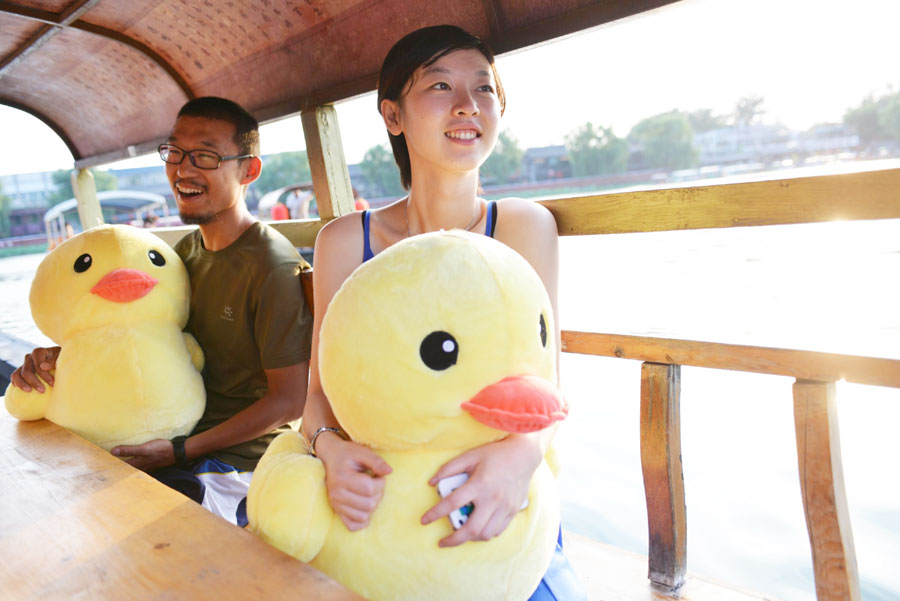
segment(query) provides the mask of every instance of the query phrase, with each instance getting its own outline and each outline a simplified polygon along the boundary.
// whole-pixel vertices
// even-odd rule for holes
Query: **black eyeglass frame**
[[[217,152],[205,149],[201,149],[185,150],[173,144],[165,143],[158,146],[157,151],[162,161],[168,164],[180,165],[183,161],[185,157],[189,158],[192,165],[196,168],[204,170],[214,170],[218,168],[224,160],[225,161],[239,159],[252,158],[256,155],[250,154],[228,156],[220,156]],[[205,167],[198,165],[193,153],[195,152],[202,152],[216,156],[218,161],[215,167]],[[163,158],[164,149],[169,147],[176,149],[182,153],[182,158],[178,161],[170,161]]]

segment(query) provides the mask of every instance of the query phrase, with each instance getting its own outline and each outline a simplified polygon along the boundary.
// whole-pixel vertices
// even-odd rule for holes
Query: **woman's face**
[[[389,131],[394,135],[405,134],[412,169],[428,165],[451,171],[470,171],[479,167],[489,156],[497,140],[501,111],[492,70],[488,60],[477,49],[454,51],[429,66],[417,70],[399,102],[385,100],[382,104],[382,113]]]

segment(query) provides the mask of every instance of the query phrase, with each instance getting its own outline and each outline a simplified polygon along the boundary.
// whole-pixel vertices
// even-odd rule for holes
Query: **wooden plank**
[[[827,353],[647,337],[582,332],[565,330],[561,333],[562,351],[583,354],[631,359],[659,363],[683,365],[787,376],[818,381],[835,381],[843,379],[849,382],[899,388],[900,384],[900,360],[875,358]]]
[[[698,186],[583,196],[541,201],[555,216],[560,235],[574,235],[643,232],[768,225],[826,222],[832,221],[900,218],[900,168],[876,171],[735,184]]]
[[[319,230],[324,226],[325,222],[318,219],[308,219],[306,220],[290,220],[266,222],[271,226],[283,234],[297,247],[313,247]],[[152,232],[173,247],[183,236],[197,227],[195,226],[174,226],[168,227],[153,228]]]
[[[348,168],[344,155],[336,111],[333,105],[325,105],[301,112],[301,116],[314,192],[320,217],[325,221],[354,211],[354,203]]]
[[[696,574],[688,572],[683,586],[675,594],[655,588],[646,578],[648,558],[643,555],[622,550],[571,532],[564,532],[564,547],[566,555],[580,580],[585,586],[590,601],[779,601],[776,597],[739,589]]]
[[[818,601],[860,601],[860,592],[857,566],[843,477],[834,383],[797,380],[793,386],[795,426],[802,497],[810,540]]]
[[[269,546],[245,530],[236,527],[215,516],[193,502],[68,431],[44,420],[20,423],[4,412],[0,413],[0,545],[0,588],[5,599],[154,599],[239,600],[264,598],[350,600],[360,599],[320,573]]]
[[[641,373],[641,461],[648,516],[649,544],[649,564],[648,577],[652,583],[672,592],[676,591],[683,585],[686,571],[686,510],[681,456],[680,433],[680,366],[643,363]]]

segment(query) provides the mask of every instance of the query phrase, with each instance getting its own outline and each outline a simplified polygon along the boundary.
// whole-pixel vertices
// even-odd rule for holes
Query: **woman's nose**
[[[456,102],[454,108],[454,113],[458,115],[473,115],[478,114],[479,111],[476,99],[475,99],[474,95],[467,91],[460,91],[457,95]]]

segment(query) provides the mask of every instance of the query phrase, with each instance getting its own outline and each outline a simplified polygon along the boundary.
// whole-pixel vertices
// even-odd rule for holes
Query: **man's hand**
[[[26,354],[22,365],[13,372],[10,377],[11,383],[25,392],[30,392],[34,389],[41,393],[45,392],[44,382],[51,386],[54,384],[53,370],[55,370],[57,359],[61,349],[57,346],[49,348],[35,348],[31,353]]]
[[[121,458],[134,467],[146,472],[169,466],[174,465],[175,459],[173,446],[170,440],[162,439],[155,439],[139,445],[122,445],[112,448],[111,453],[115,456]]]

